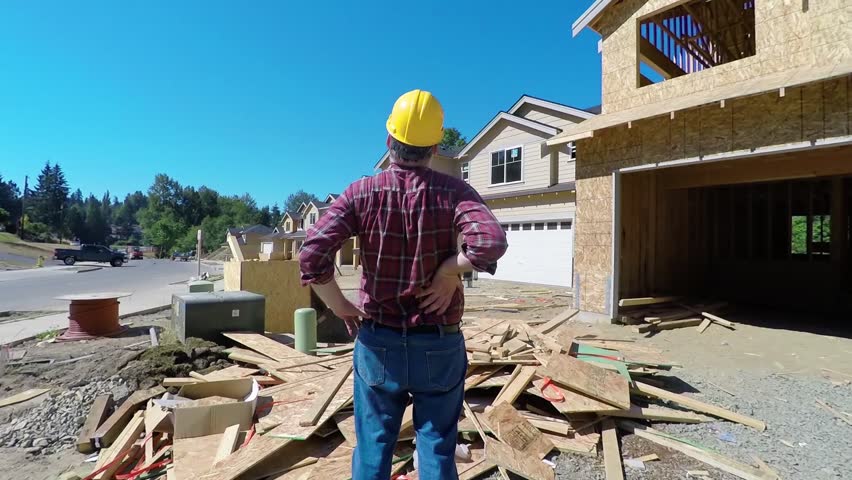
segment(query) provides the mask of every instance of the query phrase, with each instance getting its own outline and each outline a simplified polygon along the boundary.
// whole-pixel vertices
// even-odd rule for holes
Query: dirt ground
[[[634,334],[629,326],[576,323],[569,325],[573,334],[624,340],[661,351],[663,356],[682,366],[661,377],[669,389],[766,421],[768,428],[765,432],[723,421],[691,425],[657,424],[655,428],[719,452],[744,463],[753,464],[755,455],[779,472],[783,479],[831,479],[852,478],[847,456],[852,449],[852,427],[817,405],[817,399],[835,407],[840,412],[852,413],[852,335],[827,319],[732,305],[722,316],[738,324],[735,331],[714,324],[702,335],[693,327],[650,334]],[[34,387],[53,386],[57,392],[121,373],[130,388],[143,388],[158,382],[162,376],[180,376],[202,368],[220,368],[213,357],[200,359],[196,353],[210,346],[187,350],[167,347],[143,353],[148,346],[148,329],[154,325],[168,344],[168,312],[133,318],[129,329],[120,337],[73,344],[31,342],[14,348],[28,350],[22,360],[54,359],[53,364],[37,363],[8,367],[0,379],[0,398]],[[547,321],[573,303],[569,289],[480,279],[466,291],[466,318],[521,318]],[[626,479],[686,479],[686,470],[708,470],[711,478],[719,480],[736,478],[679,453],[630,435],[620,435],[622,454],[626,459],[656,453],[661,460],[646,463],[644,470],[625,468]],[[85,457],[68,448],[50,454],[28,455],[22,448],[4,448],[0,444],[0,472],[16,472],[13,478],[0,473],[0,478],[51,480],[70,467],[85,472],[92,464],[80,464]],[[549,456],[556,463],[558,479],[605,479],[601,456],[593,458],[569,454]],[[28,402],[0,409],[0,425],[9,424],[55,393],[51,393]],[[357,295],[357,276],[351,273],[340,280],[346,295]],[[497,304],[501,310],[488,310]],[[83,357],[73,362],[59,363]]]

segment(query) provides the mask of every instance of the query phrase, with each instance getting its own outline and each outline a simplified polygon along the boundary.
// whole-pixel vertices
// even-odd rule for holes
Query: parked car
[[[130,257],[131,260],[140,260],[144,259],[144,256],[142,250],[137,247],[136,247],[131,250]]]
[[[174,261],[189,261],[193,259],[195,254],[195,250],[187,252],[183,252],[175,251],[172,255],[171,259]]]
[[[88,261],[93,262],[108,263],[114,267],[122,266],[127,260],[127,256],[125,253],[112,250],[105,246],[97,245],[83,244],[80,249],[55,249],[53,258],[62,261],[67,265],[72,265],[79,261]]]

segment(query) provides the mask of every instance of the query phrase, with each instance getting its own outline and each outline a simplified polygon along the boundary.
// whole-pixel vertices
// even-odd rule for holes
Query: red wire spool
[[[56,339],[62,341],[76,341],[116,335],[124,331],[125,327],[119,324],[119,298],[130,295],[126,293],[98,293],[92,294],[70,295],[58,298],[71,301],[69,308],[69,328]]]

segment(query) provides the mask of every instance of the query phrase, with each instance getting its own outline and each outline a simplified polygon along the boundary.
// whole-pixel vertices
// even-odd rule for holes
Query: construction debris
[[[622,324],[634,325],[633,331],[637,333],[647,333],[695,326],[698,333],[703,333],[713,324],[720,325],[732,330],[736,329],[736,324],[723,318],[718,315],[718,310],[727,306],[726,302],[710,303],[677,303],[679,297],[649,297],[645,298],[623,299],[619,302]]]
[[[465,383],[466,399],[458,427],[464,454],[456,459],[460,478],[471,479],[498,469],[536,480],[555,478],[555,471],[545,457],[554,452],[570,452],[594,456],[600,446],[607,480],[624,478],[617,429],[648,439],[741,478],[763,480],[773,478],[765,464],[758,469],[652,429],[647,423],[669,422],[696,423],[721,418],[764,430],[765,422],[667,390],[663,374],[674,365],[652,350],[626,341],[578,335],[570,323],[577,311],[569,310],[550,320],[530,323],[522,319],[472,319],[464,324],[470,366]],[[95,402],[77,446],[101,447],[95,479],[168,477],[178,479],[209,480],[315,478],[347,480],[351,475],[351,452],[356,443],[352,410],[353,384],[351,344],[323,349],[323,356],[309,356],[262,334],[235,333],[224,335],[245,347],[227,350],[238,365],[211,373],[165,378],[163,387],[135,392],[107,418],[106,399]],[[412,462],[413,410],[410,405],[405,413],[393,471],[418,479]],[[624,461],[631,468],[659,458],[652,454]],[[666,408],[665,402],[675,404],[682,409]],[[652,312],[660,317],[674,313]]]

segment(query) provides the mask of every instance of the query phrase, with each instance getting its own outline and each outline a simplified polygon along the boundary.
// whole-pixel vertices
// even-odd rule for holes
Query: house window
[[[535,223],[534,225],[534,229],[537,230],[544,230],[544,223]]]
[[[309,219],[309,224],[312,225],[316,223],[316,213],[311,213]]]
[[[519,231],[520,229],[520,224],[514,223],[516,224],[511,224],[511,230],[514,231]]]
[[[509,149],[492,152],[491,157],[491,185],[496,185],[515,182],[520,182],[522,179],[522,147],[518,146]]]
[[[304,229],[304,219],[301,219],[299,222],[299,227],[300,229]]]
[[[556,222],[548,222],[547,225],[547,230],[557,230],[558,223]]]
[[[292,222],[288,221],[286,222],[285,223],[285,231],[289,232],[291,228],[291,223]]]
[[[562,230],[566,230],[571,229],[571,222],[560,222],[560,227]]]
[[[531,230],[532,228],[532,224],[528,223],[524,223],[526,224],[522,224],[522,229],[525,231]]]
[[[639,20],[638,73],[638,87],[656,83],[710,68],[754,55],[756,51],[755,34],[755,0],[745,0],[734,2],[727,0],[691,0]]]
[[[569,161],[575,161],[577,157],[575,156],[577,155],[576,148],[576,143],[574,142],[569,142],[568,145],[568,149]]]
[[[468,183],[469,183],[470,166],[470,162],[465,162],[461,164],[461,176],[462,180]]]

